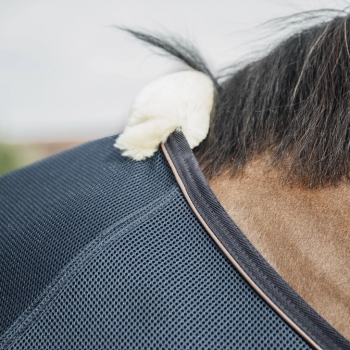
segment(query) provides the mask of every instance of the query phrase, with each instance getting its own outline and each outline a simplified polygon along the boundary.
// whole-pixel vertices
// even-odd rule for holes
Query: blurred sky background
[[[85,0],[0,0],[0,142],[22,144],[37,143],[78,142],[118,133],[122,130],[132,101],[145,84],[164,74],[180,69],[181,65],[167,58],[157,56],[142,44],[111,26],[120,25],[157,32],[170,32],[179,34],[197,44],[215,71],[232,62],[243,59],[249,52],[267,45],[274,31],[273,26],[269,28],[258,26],[271,19],[299,12],[323,8],[344,9],[348,1],[293,0]]]

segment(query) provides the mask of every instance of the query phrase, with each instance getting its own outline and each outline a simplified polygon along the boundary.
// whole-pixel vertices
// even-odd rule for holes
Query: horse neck
[[[251,162],[241,174],[232,178],[227,173],[209,181],[211,187],[221,203],[231,217],[256,248],[272,266],[291,286],[304,299],[335,328],[350,340],[350,218],[348,211],[350,204],[350,184],[345,182],[336,187],[329,187],[313,190],[283,184],[283,174],[279,171],[269,169],[264,158]]]

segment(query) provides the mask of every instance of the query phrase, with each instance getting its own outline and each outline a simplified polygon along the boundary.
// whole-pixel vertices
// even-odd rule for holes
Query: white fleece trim
[[[207,135],[209,128],[210,113],[213,105],[214,89],[212,81],[205,74],[195,71],[184,71],[167,75],[153,82],[145,87],[137,97],[132,107],[128,123],[124,131],[118,138],[114,146],[122,150],[124,155],[136,160],[142,160],[152,156],[156,151],[161,143],[165,141],[170,134],[177,129],[181,129],[191,148],[196,147]]]

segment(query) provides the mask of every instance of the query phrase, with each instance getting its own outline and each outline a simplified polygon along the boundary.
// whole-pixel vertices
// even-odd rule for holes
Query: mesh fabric
[[[0,181],[7,194],[1,193],[7,201],[6,209],[1,208],[1,218],[4,212],[13,217],[3,224],[1,233],[2,249],[9,254],[1,263],[2,269],[1,281],[4,291],[1,301],[3,323],[7,325],[0,348],[13,349],[240,349],[309,349],[308,345],[256,294],[220,251],[194,215],[181,193],[161,152],[146,162],[134,162],[121,157],[117,150],[112,148],[112,139],[104,139],[65,153],[19,172],[11,174]],[[24,178],[33,182],[27,190],[22,182]]]

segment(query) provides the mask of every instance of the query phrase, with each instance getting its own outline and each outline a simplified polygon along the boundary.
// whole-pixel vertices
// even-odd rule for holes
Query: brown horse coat
[[[315,189],[287,185],[283,183],[283,174],[278,170],[269,168],[267,157],[259,157],[250,163],[242,173],[232,178],[227,173],[210,180],[211,187],[223,206],[231,217],[253,244],[267,260],[292,287],[299,294],[322,316],[335,328],[350,340],[350,218],[348,211],[350,204],[350,185],[347,181],[335,187],[331,186]]]

